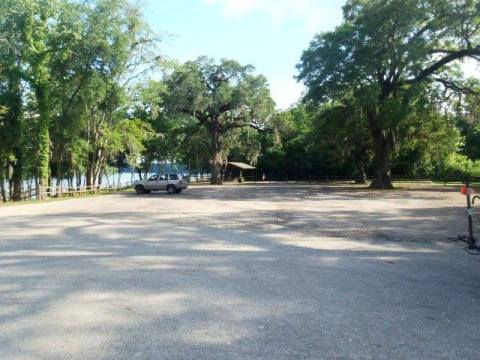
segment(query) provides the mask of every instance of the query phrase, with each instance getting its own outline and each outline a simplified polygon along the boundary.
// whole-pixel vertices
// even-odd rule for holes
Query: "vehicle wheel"
[[[136,193],[139,194],[145,194],[146,191],[143,185],[137,185],[135,188]]]
[[[176,187],[173,185],[168,185],[167,188],[167,193],[170,194],[174,194],[176,191]]]
[[[180,194],[181,193],[183,189],[177,189],[174,191],[178,194]]]

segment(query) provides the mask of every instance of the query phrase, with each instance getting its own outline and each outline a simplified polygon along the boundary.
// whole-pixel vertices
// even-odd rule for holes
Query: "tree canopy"
[[[3,133],[14,141],[2,141],[0,152],[2,171],[6,161],[14,174],[9,178],[14,199],[20,196],[23,177],[36,177],[39,187],[49,187],[53,171],[58,183],[67,175],[72,180],[75,174],[79,182],[83,171],[88,185],[97,184],[107,164],[119,149],[115,132],[122,130],[120,124],[129,117],[126,112],[128,81],[144,72],[158,60],[156,49],[159,38],[149,30],[141,15],[140,10],[125,0],[99,0],[87,3],[65,0],[7,0],[0,4],[0,26],[5,49],[0,60],[2,105],[7,109],[6,122]],[[138,123],[132,122],[131,130]],[[141,129],[148,131],[142,124]]]
[[[277,110],[271,96],[267,79],[256,72],[253,66],[230,59],[215,60],[205,56],[183,63],[164,57],[161,48],[162,37],[150,29],[138,4],[129,0],[5,0],[0,3],[0,183],[1,200],[20,200],[26,188],[36,188],[40,197],[42,189],[67,183],[71,189],[83,185],[94,187],[109,179],[107,174],[120,173],[126,166],[137,171],[139,177],[149,176],[155,164],[184,164],[193,173],[211,174],[211,183],[222,184],[227,161],[242,161],[257,166],[257,174],[279,179],[342,176],[362,182],[373,176],[372,187],[378,189],[392,188],[392,176],[422,177],[459,180],[469,174],[480,174],[480,107],[480,80],[465,78],[462,62],[480,60],[480,2],[472,0],[348,0],[343,9],[343,22],[333,30],[316,35],[301,57],[298,67],[298,80],[307,85],[303,99],[289,109]]]
[[[266,130],[274,110],[274,103],[270,95],[266,78],[252,74],[254,68],[250,66],[243,66],[233,60],[222,60],[218,63],[211,59],[202,57],[193,62],[189,62],[176,68],[174,72],[166,78],[167,91],[165,106],[168,112],[174,116],[186,116],[193,119],[208,132],[212,171],[212,184],[221,184],[223,180],[221,170],[226,158],[225,151],[227,147],[226,139],[234,130],[248,127],[262,131]]]
[[[417,100],[429,87],[442,86],[449,92],[469,92],[455,66],[458,60],[470,58],[475,59],[480,55],[480,5],[477,1],[423,0],[351,0],[344,6],[344,22],[333,31],[317,35],[303,55],[299,66],[299,77],[307,86],[307,99],[324,103],[353,97],[366,115],[374,145],[375,161],[375,178],[372,188],[391,188],[392,153],[399,140],[401,124],[414,109]]]

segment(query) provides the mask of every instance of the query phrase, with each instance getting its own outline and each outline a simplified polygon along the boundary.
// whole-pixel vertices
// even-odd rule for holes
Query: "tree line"
[[[20,199],[25,179],[34,179],[38,188],[50,186],[53,177],[59,182],[63,179],[78,180],[84,175],[87,185],[97,184],[107,164],[122,154],[136,157],[143,149],[143,142],[154,134],[148,124],[126,116],[130,82],[145,73],[160,60],[156,52],[159,39],[142,19],[141,10],[127,2],[114,0],[85,2],[56,0],[5,0],[0,3],[0,39],[2,50],[0,54],[0,101],[2,112],[0,126],[0,182],[2,198],[6,199],[5,178],[8,184],[12,200]]]
[[[261,173],[301,176],[314,175],[344,175],[362,180],[373,174],[373,189],[392,188],[392,175],[456,178],[479,172],[475,160],[480,156],[479,81],[463,76],[462,60],[480,60],[480,2],[471,0],[349,0],[345,6],[343,23],[332,31],[317,35],[302,55],[298,67],[298,80],[306,84],[305,98],[288,110],[276,111],[266,78],[257,74],[252,66],[225,59],[216,61],[205,56],[182,64],[164,58],[161,51],[162,37],[151,30],[142,15],[142,9],[128,0],[4,0],[0,4],[0,193],[3,200],[20,200],[27,181],[39,190],[68,179],[69,187],[99,185],[104,175],[127,166],[135,167],[141,177],[148,174],[154,162],[186,163],[192,171],[210,171],[214,185],[223,182],[223,166],[228,159],[255,164]]]
[[[446,122],[456,108],[460,114],[464,96],[477,93],[478,85],[470,83],[463,78],[459,63],[465,59],[478,60],[480,53],[480,1],[470,0],[349,0],[343,9],[344,22],[333,31],[317,35],[303,55],[298,67],[300,72],[299,79],[304,81],[308,88],[306,99],[332,107],[327,112],[347,110],[351,120],[368,131],[368,138],[371,142],[374,178],[372,188],[381,189],[392,188],[391,178],[393,162],[399,154],[398,149],[407,144],[409,139],[421,142],[425,134],[416,133],[433,120],[437,122],[432,130],[438,130],[438,117],[444,117]]]

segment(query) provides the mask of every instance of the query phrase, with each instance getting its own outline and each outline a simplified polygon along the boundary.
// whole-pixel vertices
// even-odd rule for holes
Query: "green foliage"
[[[319,107],[310,105],[299,105],[278,114],[274,118],[275,132],[264,136],[262,141],[263,147],[259,162],[259,169],[266,173],[283,176],[287,175],[305,177],[310,176],[343,176],[361,178],[368,174],[372,174],[373,160],[373,144],[366,117],[354,99],[344,99],[343,102],[330,103]],[[447,160],[452,154],[456,154],[462,146],[464,139],[456,125],[456,121],[452,114],[438,111],[440,104],[435,92],[426,97],[417,99],[414,105],[414,109],[404,121],[398,131],[401,133],[401,141],[397,142],[393,158],[393,167],[396,174],[403,176],[441,178],[445,173],[443,169]]]
[[[480,177],[480,161],[473,161],[464,155],[453,153],[448,156],[441,165],[439,169],[439,178],[443,181],[465,181],[471,179],[471,177]]]
[[[208,141],[211,157],[212,183],[221,183],[221,166],[226,159],[232,142],[236,139],[234,131],[248,127],[263,131],[267,129],[271,116],[274,111],[274,103],[270,96],[267,81],[263,76],[256,76],[252,74],[253,66],[243,66],[233,60],[222,60],[218,63],[204,56],[194,61],[177,67],[173,73],[166,79],[167,90],[165,100],[165,108],[168,116],[178,119],[184,117],[192,119],[208,132]],[[256,152],[252,146],[256,146],[255,142],[242,142],[249,147],[250,155],[252,159],[257,157]]]
[[[315,111],[302,105],[300,105],[278,113],[272,119],[271,124],[273,132],[262,133],[262,152],[258,162],[258,167],[264,172],[279,176],[284,176],[287,174],[294,174],[298,176],[305,176],[309,174],[313,174],[319,171],[318,157],[312,149],[316,145],[312,143],[311,132]]]
[[[165,105],[168,111],[173,114],[181,114],[195,118],[202,124],[209,124],[216,120],[221,122],[220,132],[225,133],[232,129],[248,126],[265,127],[270,116],[273,112],[274,103],[270,96],[267,81],[263,76],[253,76],[253,66],[242,66],[234,60],[222,60],[217,64],[211,59],[203,57],[196,60],[177,67],[171,76],[166,79],[167,91]]]
[[[298,68],[300,72],[299,78],[307,85],[307,99],[323,104],[354,98],[366,116],[373,143],[375,174],[374,188],[391,188],[391,169],[397,143],[402,140],[402,130],[410,115],[416,111],[416,101],[437,84],[445,88],[445,93],[465,91],[464,81],[458,78],[459,73],[455,69],[455,62],[465,58],[476,58],[480,53],[480,8],[476,1],[424,0],[351,0],[344,6],[344,22],[333,31],[317,35],[303,55]]]
[[[10,117],[0,136],[11,137],[24,120],[21,114],[25,109],[29,122],[14,139],[16,143],[0,142],[0,153],[7,154],[3,159],[21,159],[17,144],[22,144],[21,149],[32,149],[32,155],[21,167],[29,170],[24,176],[36,177],[41,185],[49,186],[51,175],[59,180],[83,170],[90,185],[96,183],[110,160],[121,153],[137,161],[144,148],[143,143],[151,139],[151,127],[132,119],[126,122],[127,100],[131,82],[139,80],[158,64],[158,36],[152,33],[142,18],[141,9],[127,0],[98,0],[86,2],[71,0],[6,0],[0,4],[0,30],[4,50],[0,54],[0,106],[10,108],[8,98],[13,94],[10,90],[13,79],[18,79],[23,85],[19,98],[24,102],[15,118]],[[21,187],[23,179],[19,168],[11,179]],[[0,173],[6,167],[1,158]]]
[[[440,112],[441,100],[434,91],[428,97],[418,98],[412,111],[409,115],[403,122],[400,130],[401,136],[401,141],[399,141],[394,161],[394,168],[397,173],[417,177],[434,177],[438,176],[439,169],[450,155],[458,152],[464,141],[464,139],[459,130],[456,126],[454,117],[450,113]]]
[[[474,160],[480,159],[480,85],[478,80],[471,80],[470,85],[475,91],[457,100],[455,104],[455,120],[457,125],[465,139],[465,143],[461,149],[463,154]]]
[[[366,166],[371,162],[372,156],[372,143],[368,127],[368,121],[361,107],[352,98],[348,98],[339,103],[326,105],[321,108],[315,121],[312,133],[312,138],[318,149],[317,151],[327,154],[329,159],[350,169],[351,174],[362,179],[366,177]]]

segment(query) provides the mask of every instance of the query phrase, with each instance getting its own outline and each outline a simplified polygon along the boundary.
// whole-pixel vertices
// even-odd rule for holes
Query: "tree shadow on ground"
[[[194,199],[210,199],[232,201],[251,201],[260,200],[277,202],[281,202],[285,201],[285,196],[289,197],[290,201],[319,200],[329,200],[333,199],[344,200],[355,200],[362,199],[367,200],[376,199],[385,201],[396,200],[424,200],[430,197],[434,199],[440,194],[450,195],[459,193],[459,188],[448,186],[436,186],[420,185],[417,187],[411,186],[407,187],[403,186],[394,190],[383,190],[385,191],[372,190],[365,186],[359,185],[337,184],[339,185],[291,184],[282,183],[276,184],[260,183],[258,184],[230,185],[218,186],[193,186],[180,195],[172,195],[181,198]],[[123,196],[129,197],[140,196],[148,198],[165,198],[173,196],[162,191],[149,194],[139,195],[132,193],[124,193]]]
[[[402,208],[391,212],[338,209],[307,211],[295,209],[241,211],[230,208],[227,213],[205,215],[188,209],[174,213],[152,209],[128,212],[111,209],[107,212],[72,211],[59,214],[7,218],[1,231],[9,235],[0,240],[0,329],[0,347],[7,353],[26,359],[154,359],[231,359],[352,358],[402,358],[449,357],[474,358],[477,353],[475,343],[480,326],[476,318],[458,304],[480,300],[478,260],[467,257],[447,243],[425,243],[443,239],[447,233],[457,231],[459,207],[447,208]],[[211,197],[210,190],[204,190],[199,200]],[[219,199],[230,199],[234,194],[224,194]],[[57,230],[53,235],[44,231],[53,227]]]

